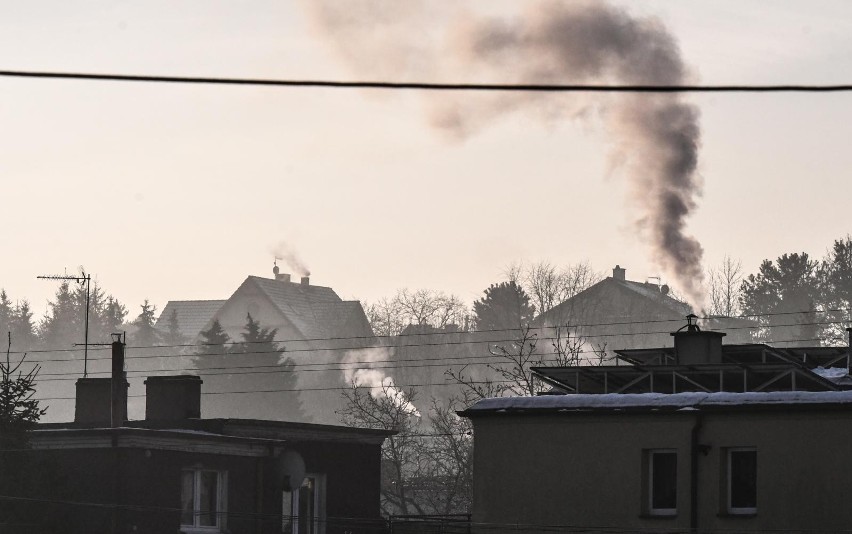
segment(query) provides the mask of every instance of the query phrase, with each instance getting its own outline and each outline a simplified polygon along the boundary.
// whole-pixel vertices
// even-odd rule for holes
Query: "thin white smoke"
[[[300,276],[310,276],[310,271],[305,263],[295,249],[292,244],[285,241],[281,241],[272,248],[272,253],[276,260],[280,260],[286,263],[288,267]]]
[[[484,18],[463,10],[458,2],[379,0],[304,0],[319,32],[358,75],[372,79],[498,83],[616,83],[638,85],[676,85],[688,83],[688,74],[675,39],[657,19],[636,17],[603,1],[526,1],[526,9],[510,18]],[[611,160],[626,168],[637,233],[648,243],[652,259],[681,290],[696,309],[700,309],[704,299],[702,261],[703,249],[697,240],[686,233],[687,220],[696,207],[702,186],[697,170],[700,130],[697,109],[677,94],[610,95],[507,93],[475,96],[444,93],[426,96],[430,124],[459,139],[473,134],[508,113],[524,111],[546,121],[581,118],[597,112],[604,119],[615,145]]]
[[[397,406],[413,416],[420,417],[420,413],[408,399],[403,390],[396,386],[394,380],[381,369],[371,367],[379,362],[387,362],[391,360],[391,354],[389,349],[381,348],[374,348],[347,352],[343,360],[345,382],[350,385],[369,388],[370,395],[375,398],[386,397]]]

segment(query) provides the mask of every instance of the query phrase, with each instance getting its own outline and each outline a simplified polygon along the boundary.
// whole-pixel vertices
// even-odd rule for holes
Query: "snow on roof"
[[[483,412],[557,410],[612,410],[638,408],[675,410],[680,409],[686,410],[701,407],[712,407],[754,405],[819,404],[852,404],[852,391],[822,391],[818,392],[796,391],[779,391],[775,392],[747,392],[743,393],[721,392],[708,393],[702,392],[689,392],[673,394],[657,393],[627,394],[581,394],[553,395],[530,397],[507,397],[483,399],[465,410],[465,414],[474,414]]]
[[[812,372],[824,378],[829,379],[839,379],[848,376],[849,374],[848,370],[844,367],[835,367],[825,368],[820,366],[815,368],[811,369]]]

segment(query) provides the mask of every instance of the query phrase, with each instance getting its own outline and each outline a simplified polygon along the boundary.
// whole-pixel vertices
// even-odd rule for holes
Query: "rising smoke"
[[[322,35],[359,75],[366,78],[421,81],[524,83],[613,83],[647,85],[678,85],[687,82],[687,72],[674,38],[657,19],[635,17],[602,1],[542,1],[526,3],[527,9],[511,18],[486,19],[441,1],[357,0],[341,3],[334,0],[305,0],[304,4]],[[634,219],[639,234],[649,245],[652,258],[685,294],[693,307],[700,310],[703,299],[702,246],[684,230],[701,192],[701,181],[696,172],[700,133],[697,109],[676,94],[608,95],[545,95],[538,93],[499,93],[473,96],[443,93],[428,96],[429,123],[459,139],[470,136],[509,112],[528,111],[545,121],[578,118],[598,113],[606,123],[614,142],[613,160],[626,168],[631,199],[638,212]]]
[[[281,241],[271,250],[276,260],[284,261],[290,269],[296,274],[302,276],[310,276],[310,271],[293,246],[285,241]]]
[[[343,359],[344,371],[344,378],[347,385],[368,388],[370,393],[374,398],[385,397],[412,416],[420,417],[421,413],[417,409],[408,399],[404,392],[395,384],[394,380],[381,369],[372,367],[379,362],[387,362],[392,360],[389,349],[379,348],[373,348],[355,351],[349,351]]]

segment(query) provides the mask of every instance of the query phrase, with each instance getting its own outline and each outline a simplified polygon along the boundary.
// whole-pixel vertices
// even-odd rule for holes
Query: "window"
[[[215,533],[220,532],[224,529],[225,518],[226,474],[220,471],[200,469],[184,469],[181,474],[181,532]]]
[[[727,474],[726,478],[727,484],[727,512],[731,514],[754,514],[757,510],[757,451],[753,448],[729,448],[727,452]]]
[[[648,468],[647,477],[647,493],[648,497],[647,510],[650,515],[676,515],[677,511],[677,453],[673,450],[648,450],[647,463]]]
[[[282,534],[324,534],[325,528],[324,476],[316,474],[307,474],[301,487],[296,491],[291,492],[287,491],[283,492],[282,508],[285,512],[282,524]]]

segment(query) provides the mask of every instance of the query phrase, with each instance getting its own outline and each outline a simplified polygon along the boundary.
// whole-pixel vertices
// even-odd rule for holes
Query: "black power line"
[[[143,75],[5,70],[0,70],[0,75],[5,77],[130,82],[222,85],[361,89],[404,90],[502,92],[552,92],[657,93],[740,93],[845,92],[852,92],[852,84],[769,84],[747,85],[648,85],[564,84],[442,83],[424,82],[356,81],[274,79]]]

